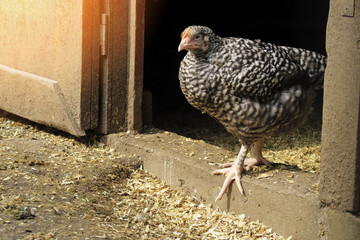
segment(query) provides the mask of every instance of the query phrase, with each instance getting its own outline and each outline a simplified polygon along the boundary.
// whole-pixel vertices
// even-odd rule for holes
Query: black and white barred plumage
[[[224,169],[216,170],[213,174],[225,174],[226,178],[218,196],[215,200],[220,200],[234,179],[241,193],[245,193],[241,181],[241,175],[244,168],[248,170],[259,163],[270,164],[263,157],[261,152],[265,136],[286,132],[300,125],[310,113],[315,96],[315,90],[322,87],[324,73],[326,65],[326,57],[317,53],[298,48],[279,46],[273,44],[239,38],[222,38],[216,35],[210,28],[201,26],[189,26],[181,35],[181,41],[178,50],[189,50],[181,63],[179,72],[180,86],[188,102],[196,108],[218,120],[227,130],[238,138],[242,146],[235,162],[226,164]],[[254,143],[254,150],[250,158],[245,157]]]
[[[187,48],[188,52],[181,63],[179,72],[180,86],[186,98],[191,105],[205,113],[209,114],[223,124],[228,131],[237,137],[242,144],[251,144],[264,136],[282,133],[295,128],[304,121],[311,111],[315,95],[315,90],[322,87],[324,73],[326,65],[326,57],[320,54],[299,48],[285,47],[259,41],[232,37],[226,38],[219,37],[209,28],[201,26],[190,26],[182,33],[182,40],[187,39]],[[179,45],[179,50],[183,49]]]

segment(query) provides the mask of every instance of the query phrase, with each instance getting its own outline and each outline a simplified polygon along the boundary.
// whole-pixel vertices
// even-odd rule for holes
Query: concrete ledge
[[[137,135],[125,134],[115,134],[107,135],[104,139],[107,145],[120,151],[140,156],[144,163],[144,168],[162,179],[173,188],[180,189],[221,209],[231,211],[239,214],[244,213],[252,220],[258,219],[265,224],[271,226],[277,232],[286,236],[292,235],[295,239],[317,239],[319,235],[319,224],[318,220],[320,212],[318,193],[312,185],[318,182],[318,175],[298,171],[294,172],[287,170],[273,170],[263,174],[261,179],[250,173],[243,176],[242,180],[247,197],[241,195],[234,185],[224,198],[215,204],[214,200],[223,182],[223,176],[214,176],[210,173],[217,168],[213,163],[225,162],[226,158],[233,157],[232,153],[220,148],[207,144],[202,141],[192,140],[172,133],[159,131],[154,133]]]
[[[356,240],[360,238],[360,218],[348,212],[343,212],[335,210],[328,208],[323,208],[321,214],[319,218],[320,228],[320,233],[321,239],[334,240],[342,239],[351,240]]]

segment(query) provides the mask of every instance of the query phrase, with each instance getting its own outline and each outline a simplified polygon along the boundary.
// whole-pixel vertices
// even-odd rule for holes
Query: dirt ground
[[[205,203],[183,193],[171,189],[154,176],[141,169],[141,157],[134,154],[117,152],[98,141],[98,137],[91,134],[85,138],[78,139],[56,130],[24,120],[8,116],[0,118],[0,240],[17,239],[265,239],[291,239],[291,237],[285,238],[273,232],[271,228],[264,226],[257,221],[250,221],[243,215],[222,212]]]

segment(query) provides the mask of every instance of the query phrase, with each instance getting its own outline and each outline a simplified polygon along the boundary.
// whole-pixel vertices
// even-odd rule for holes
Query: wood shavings
[[[273,171],[271,172],[260,173],[257,177],[257,179],[267,178],[272,177],[274,176],[274,172]]]
[[[245,214],[237,215],[214,209],[211,205],[178,191],[172,189],[146,171],[139,169],[138,156],[127,153],[117,152],[107,147],[92,136],[79,140],[55,130],[28,122],[23,123],[4,118],[0,118],[0,189],[1,236],[7,239],[48,239],[90,239],[94,238],[107,239],[286,239],[260,223],[246,219]],[[18,220],[10,212],[17,209]]]
[[[304,171],[314,173],[320,173],[321,130],[321,110],[316,110],[313,114],[309,116],[309,120],[301,127],[283,135],[277,136],[266,136],[263,151],[263,156],[272,163],[295,166]],[[237,139],[225,130],[224,127],[206,115],[197,115],[193,112],[186,115],[181,111],[176,111],[167,114],[163,113],[157,117],[156,114],[154,122],[157,127],[164,129],[169,130],[192,139],[201,140],[233,152],[233,158],[237,155],[240,149],[240,145]],[[219,158],[214,161],[219,161]]]
[[[138,206],[138,209],[132,209],[125,215],[119,214],[123,221],[130,220],[129,216],[135,216],[133,220],[129,222],[128,227],[133,228],[142,229],[139,227],[134,227],[133,224],[143,224],[150,227],[140,237],[147,238],[161,238],[165,236],[158,231],[167,232],[169,239],[183,238],[189,237],[192,239],[253,239],[261,236],[270,239],[285,239],[270,230],[258,222],[250,222],[245,219],[245,215],[238,215],[227,213],[211,208],[211,205],[200,202],[196,198],[190,197],[181,192],[173,190],[165,185],[158,179],[151,177],[146,177],[151,175],[143,170],[140,175],[138,170],[133,175],[137,177],[128,181],[127,190],[128,188],[128,196],[137,201],[136,199],[148,199],[145,201],[140,200],[136,203],[128,201],[127,203],[132,205]],[[146,182],[138,178],[144,177],[145,174]],[[151,226],[158,226],[152,229]],[[144,202],[147,206],[143,206]],[[166,211],[162,208],[166,208]]]

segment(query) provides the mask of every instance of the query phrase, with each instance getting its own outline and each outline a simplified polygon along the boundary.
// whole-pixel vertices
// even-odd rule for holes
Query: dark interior
[[[325,54],[325,45],[326,25],[329,7],[327,0],[266,1],[195,1],[185,0],[181,1],[159,0],[146,0],[145,41],[144,88],[152,91],[153,103],[153,125],[158,128],[175,132],[190,137],[197,138],[198,131],[209,131],[216,135],[218,131],[225,131],[220,125],[208,116],[193,108],[187,103],[179,87],[178,72],[179,65],[186,52],[177,52],[181,32],[189,25],[205,25],[213,29],[217,35],[225,37],[239,37],[253,39],[258,39],[280,45],[299,47]],[[321,107],[315,109],[321,119]],[[322,105],[322,97],[320,93],[318,106]]]

